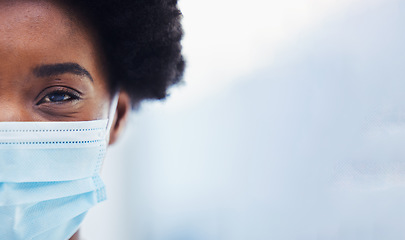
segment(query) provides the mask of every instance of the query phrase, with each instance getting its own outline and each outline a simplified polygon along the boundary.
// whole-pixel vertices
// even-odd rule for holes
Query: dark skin
[[[8,0],[0,0],[0,121],[84,121],[108,118],[111,97],[106,78],[107,74],[103,65],[103,56],[95,36],[90,28],[80,21],[80,17],[69,15],[63,6],[50,1]],[[118,138],[124,127],[130,108],[130,99],[125,92],[121,91],[110,135],[110,144],[114,143]],[[70,240],[79,240],[78,232]]]

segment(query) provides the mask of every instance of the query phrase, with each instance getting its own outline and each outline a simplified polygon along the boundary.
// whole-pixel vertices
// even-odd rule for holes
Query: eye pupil
[[[66,100],[70,97],[63,93],[55,93],[49,96],[49,100],[52,102],[58,102]]]

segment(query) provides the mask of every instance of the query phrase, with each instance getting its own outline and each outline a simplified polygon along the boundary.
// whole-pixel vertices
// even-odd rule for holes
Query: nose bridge
[[[9,65],[5,66],[5,65],[0,66],[0,122],[25,121],[32,121],[31,116],[32,110],[33,109],[27,106],[27,94],[29,94],[30,86],[26,84],[25,79],[27,75],[26,71],[20,67],[17,62],[11,61]]]
[[[0,122],[4,122],[23,121],[31,121],[30,114],[28,113],[28,109],[22,102],[17,99],[9,98],[4,96],[0,96]]]

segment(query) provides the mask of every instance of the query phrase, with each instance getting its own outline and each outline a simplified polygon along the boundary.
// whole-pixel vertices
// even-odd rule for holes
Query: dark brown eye
[[[38,103],[38,105],[44,103],[60,103],[67,102],[75,100],[80,99],[80,97],[70,92],[61,90],[57,90],[59,91],[54,91],[48,94],[41,99]]]

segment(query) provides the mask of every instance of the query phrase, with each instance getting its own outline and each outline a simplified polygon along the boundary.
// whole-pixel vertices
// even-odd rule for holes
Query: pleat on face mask
[[[98,203],[106,199],[105,188],[99,176],[100,169],[105,156],[109,132],[114,111],[110,110],[110,120],[102,120],[70,122],[0,122],[0,239],[15,240],[26,240],[30,239],[41,240],[49,239],[62,240],[69,239],[77,230],[88,210]],[[115,109],[117,97],[110,106]]]

